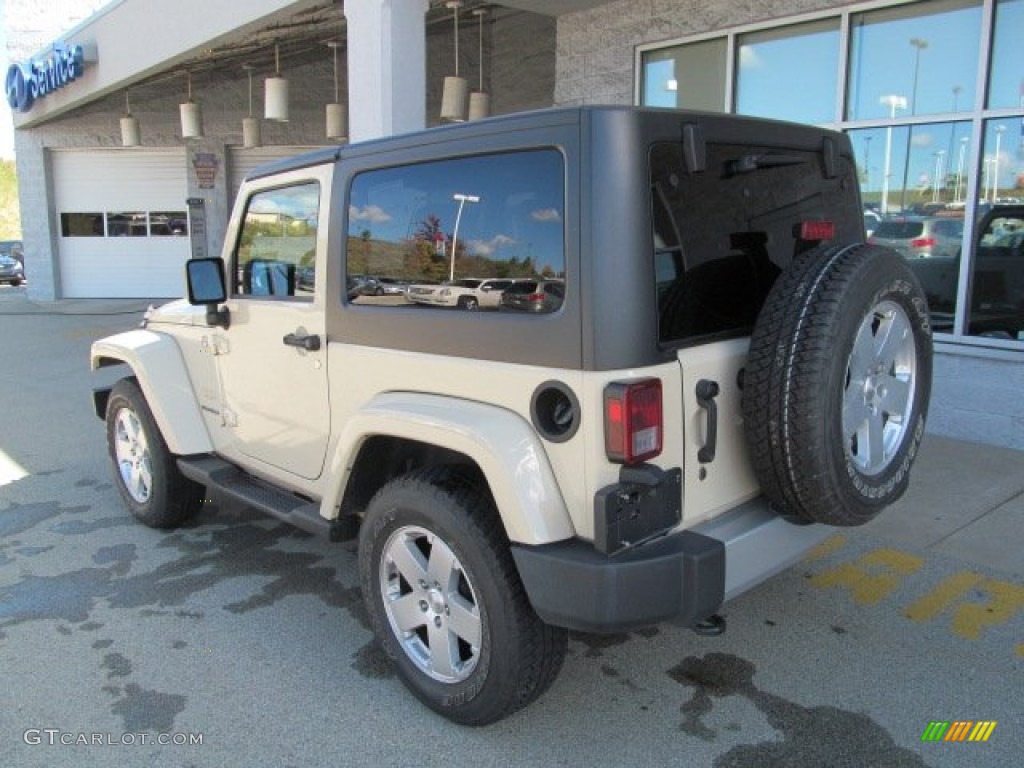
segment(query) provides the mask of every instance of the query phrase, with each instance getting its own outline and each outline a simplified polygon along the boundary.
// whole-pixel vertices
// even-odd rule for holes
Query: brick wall
[[[935,357],[934,383],[928,425],[929,432],[971,441],[1009,447],[1024,450],[1024,378],[1024,361],[1020,352],[993,353],[979,350],[956,349],[944,344]]]

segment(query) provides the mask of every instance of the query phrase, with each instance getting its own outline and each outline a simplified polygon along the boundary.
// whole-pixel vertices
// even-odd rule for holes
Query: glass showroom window
[[[849,131],[858,163],[863,202],[867,208],[883,216],[889,214],[928,214],[946,208],[964,210],[969,169],[969,144],[972,133],[970,121],[919,124],[912,126],[890,126],[853,130]]]
[[[1024,27],[1024,0],[999,0],[996,6],[991,71],[987,104],[989,108],[1017,108],[1024,109],[1024,47],[1021,40]]]
[[[834,122],[840,47],[839,17],[809,23],[739,35],[737,42],[737,63],[736,112],[744,114],[815,124],[825,124]]]
[[[644,53],[642,66],[643,76],[643,90],[641,103],[647,106],[679,108],[723,112],[726,108],[725,98],[727,79],[727,38],[723,37]]]
[[[986,122],[983,152],[983,170],[979,192],[978,230],[975,240],[977,244],[972,259],[967,334],[999,339],[1024,340],[1024,131],[1023,118],[1012,118]]]
[[[847,117],[856,120],[949,113],[973,109],[975,101],[975,89],[980,51],[982,10],[979,0],[937,0],[854,15],[851,21],[851,39]]]

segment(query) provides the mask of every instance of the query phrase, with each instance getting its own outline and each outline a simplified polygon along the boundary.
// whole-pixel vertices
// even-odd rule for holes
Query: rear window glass
[[[923,222],[917,221],[882,221],[877,227],[874,232],[874,237],[879,238],[902,239],[914,238],[920,236],[924,226]]]
[[[516,295],[521,294],[529,294],[533,293],[537,290],[538,284],[536,281],[517,281],[508,288],[505,289],[507,293]]]
[[[685,169],[680,143],[652,144],[650,158],[652,236],[659,318],[659,342],[667,345],[710,336],[748,334],[775,279],[799,250],[812,246],[796,238],[800,221],[831,221],[835,226],[836,242],[855,242],[863,239],[863,216],[857,195],[849,192],[858,188],[853,167],[844,155],[835,178],[825,178],[819,152],[742,145],[708,144],[706,170],[691,174]]]

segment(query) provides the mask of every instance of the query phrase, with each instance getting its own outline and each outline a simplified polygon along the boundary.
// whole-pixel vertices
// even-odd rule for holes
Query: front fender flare
[[[388,393],[377,396],[346,421],[330,461],[329,476],[332,484],[326,489],[321,510],[325,517],[335,517],[363,442],[373,436],[390,436],[438,446],[466,455],[477,464],[485,476],[509,539],[520,544],[535,545],[568,539],[576,534],[553,472],[540,441],[528,423],[512,411],[475,402],[434,395],[414,393]]]
[[[191,386],[191,380],[179,348],[174,338],[147,330],[134,330],[95,341],[91,346],[90,361],[92,370],[119,363],[128,364],[135,376],[171,453],[178,455],[205,453],[213,450],[213,445]]]

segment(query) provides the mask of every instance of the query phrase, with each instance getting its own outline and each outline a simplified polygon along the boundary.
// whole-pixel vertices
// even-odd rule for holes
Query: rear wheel
[[[134,380],[124,379],[115,384],[108,400],[106,414],[108,449],[112,463],[115,482],[122,497],[134,516],[146,525],[156,528],[170,528],[178,525],[198,510],[204,489],[181,474],[162,437],[143,394]]]
[[[426,705],[455,722],[478,726],[499,720],[534,700],[550,686],[565,659],[567,631],[544,624],[533,612],[518,577],[501,525],[489,496],[479,491],[472,479],[449,467],[416,471],[389,483],[371,501],[361,528],[359,555],[362,590],[376,635],[406,686]]]
[[[743,394],[744,421],[754,469],[764,492],[780,511],[796,520],[846,526],[863,524],[904,493],[923,432],[931,381],[932,347],[928,310],[920,285],[902,257],[890,250],[868,245],[816,249],[797,258],[772,287],[752,336]]]

